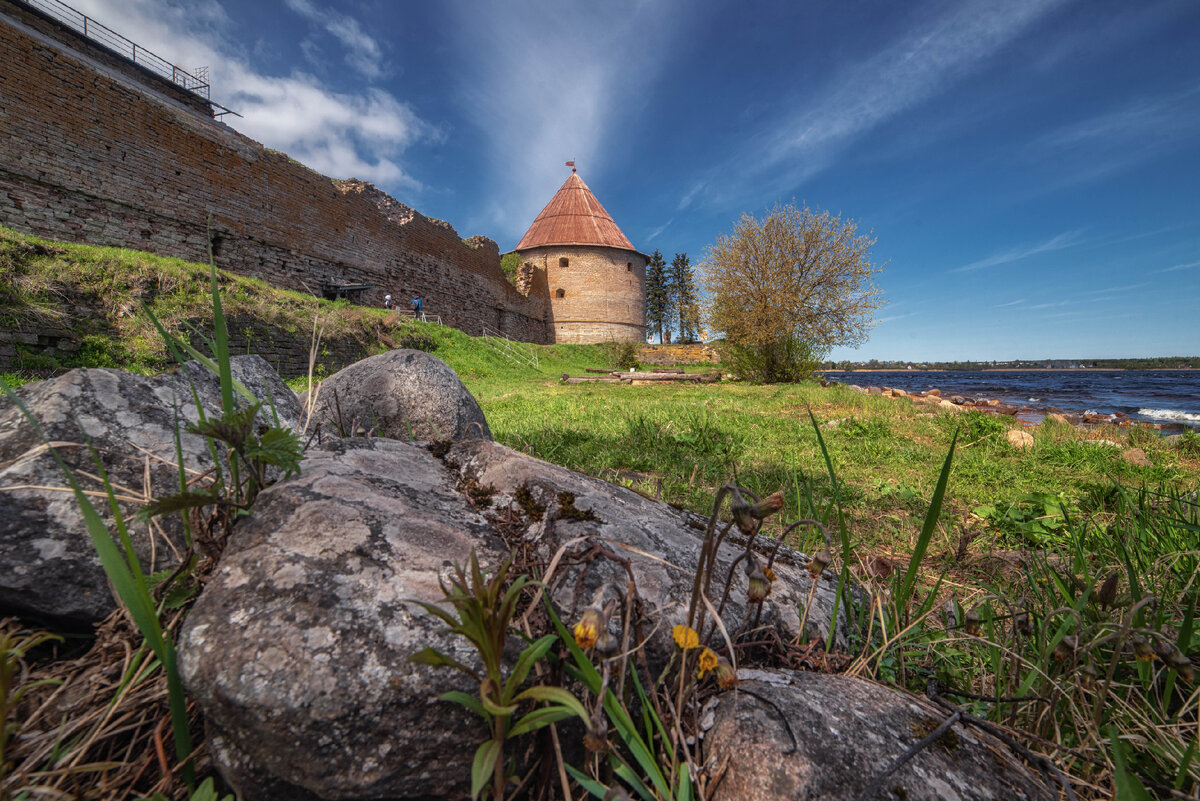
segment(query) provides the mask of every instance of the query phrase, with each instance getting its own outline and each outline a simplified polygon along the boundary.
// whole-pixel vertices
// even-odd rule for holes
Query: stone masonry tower
[[[545,270],[550,295],[547,319],[547,341],[556,343],[645,342],[645,267],[649,259],[634,248],[573,168],[570,176],[537,217],[515,248],[523,262]]]

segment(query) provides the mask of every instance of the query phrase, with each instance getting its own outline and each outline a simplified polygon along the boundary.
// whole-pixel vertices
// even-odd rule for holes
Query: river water
[[[973,398],[995,399],[1029,411],[1021,417],[1036,417],[1055,409],[1069,413],[1109,415],[1119,411],[1133,419],[1162,424],[1165,429],[1200,428],[1200,370],[1120,370],[1079,369],[1075,370],[983,371],[910,371],[850,372],[828,371],[828,379],[864,386],[888,386],[913,392],[937,388],[946,396],[957,394]]]

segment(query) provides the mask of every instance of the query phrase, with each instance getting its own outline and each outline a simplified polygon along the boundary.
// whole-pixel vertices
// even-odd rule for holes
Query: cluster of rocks
[[[618,486],[532,458],[494,442],[481,409],[447,365],[419,351],[394,351],[358,363],[327,380],[306,409],[261,358],[235,358],[234,374],[258,396],[273,399],[259,420],[304,430],[311,443],[298,474],[261,492],[251,513],[239,521],[179,637],[180,668],[186,687],[206,719],[208,752],[229,785],[244,799],[449,799],[467,796],[472,756],[485,735],[481,723],[438,697],[450,690],[476,691],[460,674],[409,662],[410,657],[429,645],[468,664],[477,663],[470,647],[412,601],[441,602],[441,581],[474,550],[485,569],[494,569],[515,549],[537,564],[571,553],[549,582],[549,597],[567,620],[577,616],[599,586],[635,581],[642,603],[636,619],[648,636],[644,652],[657,672],[671,654],[670,628],[685,618],[701,542],[696,517]],[[726,774],[713,799],[855,798],[881,770],[944,718],[946,713],[907,693],[846,677],[774,670],[742,671],[743,689],[718,695],[701,749],[706,771]],[[147,378],[111,370],[79,370],[16,391],[75,471],[96,474],[84,442],[91,442],[129,513],[146,497],[177,487],[176,434],[182,422],[220,414],[220,390],[213,375],[194,365],[173,373]],[[85,627],[115,608],[103,571],[88,542],[78,509],[45,445],[14,404],[0,400],[0,610]],[[921,752],[889,778],[888,791],[916,798],[973,799],[1052,797],[1002,742],[956,725],[954,738]],[[807,633],[847,646],[846,615],[833,616],[836,576],[810,577],[807,556],[784,546],[774,569],[778,578],[759,618],[786,641],[800,637],[801,611],[808,602]],[[146,569],[171,568],[186,552],[169,523],[158,530],[138,523],[131,531]],[[722,624],[733,632],[749,617],[746,575],[733,567],[741,548],[729,542],[717,554],[715,576],[733,576]],[[185,432],[178,436],[186,472],[194,478],[214,464],[207,440]],[[849,599],[870,608],[860,588]]]
[[[995,399],[971,398],[957,394],[944,397],[942,391],[936,388],[921,392],[909,392],[898,388],[870,386],[866,387],[848,384],[847,388],[853,391],[865,394],[907,399],[914,403],[955,411],[979,410],[995,414],[1014,416],[1025,409],[1004,404]]]
[[[1109,414],[1086,412],[1078,414],[1066,412],[1055,407],[1036,408],[1029,406],[1013,406],[994,399],[974,398],[956,394],[944,396],[941,390],[935,388],[922,392],[910,392],[897,388],[846,384],[847,388],[855,392],[886,397],[906,398],[914,403],[923,404],[954,411],[976,410],[988,413],[1015,417],[1020,414],[1043,415],[1042,421],[1067,425],[1115,425],[1121,427],[1141,425],[1161,431],[1161,424],[1137,423],[1126,414],[1119,411]],[[1033,425],[1030,421],[1021,420],[1026,424]]]
[[[959,395],[944,397],[939,389],[931,389],[924,392],[909,392],[897,388],[869,386],[865,387],[848,384],[847,389],[864,394],[906,399],[915,404],[956,412],[975,410],[987,413],[1015,417],[1021,413],[1035,412],[1032,408],[1011,406],[994,399],[972,398]],[[1128,416],[1120,412],[1109,415],[1085,414],[1081,415],[1067,414],[1051,407],[1041,420],[1041,424],[1060,425],[1087,425],[1114,424],[1122,427],[1132,425]],[[1015,428],[1006,432],[1005,439],[1013,447],[1019,449],[1033,448],[1036,443],[1034,437],[1027,431]],[[1122,450],[1121,457],[1126,463],[1136,467],[1151,467],[1153,463],[1142,448],[1133,447]],[[1119,443],[1106,439],[1085,440],[1092,445],[1120,448]],[[1016,418],[1024,426],[1036,426],[1036,423]],[[1157,430],[1162,427],[1155,424],[1142,424]],[[822,426],[836,427],[837,420]]]

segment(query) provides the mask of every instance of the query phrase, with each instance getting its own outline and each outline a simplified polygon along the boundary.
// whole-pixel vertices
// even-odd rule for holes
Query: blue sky
[[[173,62],[212,68],[213,99],[245,115],[230,125],[326,174],[367,179],[428,216],[449,220],[463,236],[485,234],[509,250],[568,174],[562,162],[575,158],[582,176],[637,248],[688,253],[694,261],[745,212],[760,216],[777,203],[795,200],[855,219],[878,239],[872,256],[887,269],[877,280],[888,300],[866,345],[830,354],[835,359],[1007,359],[1200,355],[1200,4],[1193,0],[1034,0],[914,2],[634,2],[302,0],[75,0],[72,5]]]

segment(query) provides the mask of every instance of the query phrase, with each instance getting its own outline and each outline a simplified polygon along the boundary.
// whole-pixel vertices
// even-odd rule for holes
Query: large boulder
[[[470,665],[475,659],[467,643],[446,634],[443,623],[405,599],[441,603],[440,579],[475,548],[487,570],[510,552],[498,531],[525,560],[545,564],[562,548],[558,569],[549,579],[553,600],[570,623],[606,581],[623,591],[631,574],[642,600],[637,620],[651,640],[647,650],[657,671],[672,648],[670,629],[685,616],[703,533],[687,515],[631,491],[534,459],[489,441],[464,440],[437,457],[425,448],[392,440],[346,438],[307,454],[301,474],[262,492],[250,516],[239,523],[216,570],[185,623],[179,643],[182,677],[210,724],[213,758],[245,799],[369,798],[428,799],[465,797],[472,756],[483,735],[482,723],[437,697],[448,690],[477,691],[457,673],[408,663],[408,657],[430,645]],[[810,584],[802,555],[788,548],[760,622],[794,638]],[[732,634],[749,619],[745,576],[738,567],[722,620]],[[808,625],[816,635],[828,631],[836,578],[818,581]],[[727,543],[717,558],[714,606],[740,548]]]
[[[14,390],[86,490],[104,492],[88,446],[94,447],[119,498],[142,566],[147,572],[176,567],[183,545],[176,518],[160,518],[155,529],[128,516],[149,498],[179,492],[175,439],[178,430],[185,464],[191,478],[212,466],[208,440],[182,431],[185,426],[200,419],[192,389],[208,417],[221,414],[221,395],[218,377],[193,361],[183,369],[151,377],[110,369],[77,369],[55,378],[26,385]],[[0,614],[16,614],[47,619],[59,625],[83,628],[102,619],[117,607],[75,499],[60,469],[32,425],[6,396],[0,396],[0,553]],[[254,355],[233,358],[232,374],[261,398],[272,398],[281,425],[296,426],[301,413],[295,396],[266,361]],[[113,520],[105,497],[93,496],[91,501],[107,522]],[[260,423],[274,423],[270,409],[259,411]]]
[[[790,671],[741,670],[738,691],[721,694],[712,727],[705,737],[705,764],[713,771],[724,771],[712,801],[790,801],[795,798],[837,801],[861,799],[938,799],[942,801],[1050,801],[1056,797],[1002,742],[972,726],[957,723],[868,794],[862,795],[906,751],[935,730],[949,715],[932,701],[853,677]]]
[[[383,439],[344,439],[307,454],[300,475],[262,492],[250,517],[238,524],[220,563],[186,621],[180,641],[180,665],[185,684],[205,714],[214,736],[214,757],[228,780],[248,799],[466,797],[472,757],[484,725],[437,696],[450,689],[477,691],[457,673],[408,664],[407,658],[428,645],[471,665],[476,661],[466,641],[445,633],[443,623],[405,600],[443,601],[438,579],[475,548],[486,570],[502,559],[503,543],[456,490],[454,477],[424,448]]]
[[[324,432],[341,436],[379,436],[406,441],[459,440],[470,434],[488,440],[492,438],[486,419],[478,404],[450,367],[434,356],[418,350],[398,349],[361,360],[325,379],[316,391],[315,420],[321,424]],[[307,402],[307,394],[300,399]]]

